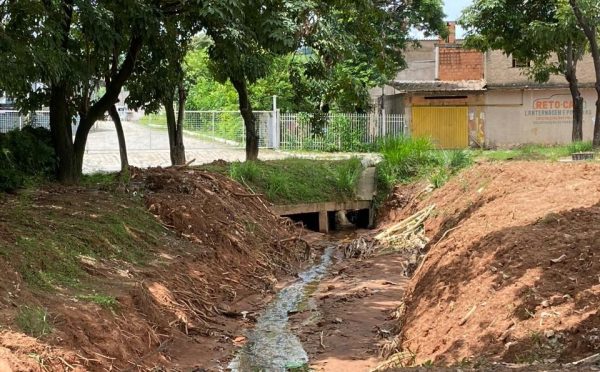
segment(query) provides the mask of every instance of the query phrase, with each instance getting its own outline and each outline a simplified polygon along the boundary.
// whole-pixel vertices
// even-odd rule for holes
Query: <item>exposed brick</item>
[[[459,47],[446,45],[440,45],[439,50],[439,79],[443,81],[474,80],[484,79],[484,64],[483,53],[476,51],[463,49]]]

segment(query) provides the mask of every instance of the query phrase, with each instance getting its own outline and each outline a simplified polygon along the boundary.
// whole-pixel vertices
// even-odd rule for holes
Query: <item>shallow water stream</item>
[[[319,263],[299,275],[298,280],[280,291],[274,300],[265,310],[258,320],[255,327],[247,335],[248,341],[228,367],[233,371],[245,372],[250,371],[285,371],[291,368],[298,368],[308,363],[308,357],[300,341],[290,330],[288,324],[288,314],[296,310],[306,297],[306,287],[322,279],[330,265],[334,247],[329,247],[324,252]]]

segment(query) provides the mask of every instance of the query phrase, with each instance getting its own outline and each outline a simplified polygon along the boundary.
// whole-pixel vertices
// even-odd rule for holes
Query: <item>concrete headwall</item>
[[[545,144],[549,145],[570,143],[572,130],[572,100],[568,89],[544,90],[491,90],[486,92],[484,112],[485,116],[485,144],[489,147],[510,147],[525,144]],[[582,89],[585,102],[583,128],[584,140],[592,140],[596,95],[594,89]]]

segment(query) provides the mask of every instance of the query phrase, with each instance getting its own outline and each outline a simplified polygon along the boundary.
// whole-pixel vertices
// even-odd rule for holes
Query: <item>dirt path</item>
[[[331,269],[328,275],[318,286],[308,302],[305,310],[291,317],[291,329],[299,336],[311,360],[310,365],[315,371],[366,371],[374,367],[379,363],[378,350],[392,326],[391,313],[399,305],[406,279],[399,268],[404,260],[399,256],[392,255],[377,257],[364,261],[342,260],[338,251],[338,261]]]

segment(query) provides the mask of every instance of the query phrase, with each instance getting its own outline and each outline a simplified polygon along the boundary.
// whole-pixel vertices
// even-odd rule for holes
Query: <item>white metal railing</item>
[[[226,143],[232,146],[244,146],[245,142],[245,128],[243,118],[239,111],[186,111],[184,119],[184,129],[192,134],[208,140]],[[273,136],[269,134],[273,132],[275,123],[273,111],[254,111],[259,135],[259,147],[268,148],[276,147]],[[147,115],[140,119],[141,123],[157,126],[166,126],[166,115],[163,113]]]
[[[408,134],[404,116],[397,114],[383,115],[371,113],[367,114],[359,114],[331,113],[327,114],[283,113],[276,111],[255,111],[259,135],[259,147],[289,150],[326,151],[369,151],[377,139],[389,136],[402,136]],[[245,127],[240,111],[185,111],[184,130],[201,140],[191,144],[200,148],[215,148],[201,143],[225,144],[229,146],[243,147],[245,143]],[[0,110],[0,133],[22,128],[27,125],[49,128],[49,111],[38,111],[23,115],[13,110]],[[137,131],[135,143],[128,144],[132,149],[141,150],[168,149],[168,143],[161,131],[144,131],[142,126],[129,128],[125,125],[126,132]],[[132,112],[120,112],[120,116],[126,121],[137,122],[159,128],[166,128],[166,115],[162,114],[153,114],[140,117]],[[90,141],[88,150],[107,151],[114,148],[112,135],[110,140]],[[94,129],[101,132],[114,129],[111,122],[98,124]]]
[[[404,117],[398,114],[388,115],[381,115],[372,113],[366,114],[356,114],[334,113],[325,114],[283,113],[280,117],[280,136],[281,140],[280,147],[287,150],[346,151],[363,151],[370,150],[377,139],[389,136],[402,136],[407,134]]]

